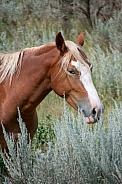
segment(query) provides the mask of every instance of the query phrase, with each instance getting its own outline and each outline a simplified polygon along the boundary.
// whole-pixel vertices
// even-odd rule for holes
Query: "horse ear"
[[[84,34],[86,33],[82,32],[81,32],[77,38],[76,43],[79,45],[83,46],[84,42]]]
[[[63,54],[66,52],[67,52],[67,48],[65,44],[64,39],[60,31],[56,36],[55,43],[56,41],[56,45],[59,51]]]

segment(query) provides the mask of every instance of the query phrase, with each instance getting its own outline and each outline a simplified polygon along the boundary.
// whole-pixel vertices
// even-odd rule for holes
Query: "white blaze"
[[[81,73],[80,78],[80,80],[84,86],[84,87],[86,90],[88,94],[89,99],[91,103],[92,109],[94,108],[98,108],[97,109],[101,107],[101,103],[97,92],[94,86],[92,81],[90,69],[86,66],[77,61],[72,61],[71,64],[76,67],[77,70]]]

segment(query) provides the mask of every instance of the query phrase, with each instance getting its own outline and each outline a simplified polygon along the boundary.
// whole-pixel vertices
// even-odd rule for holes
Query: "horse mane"
[[[18,51],[20,52],[6,53],[0,53],[0,72],[2,72],[2,73],[0,77],[0,83],[4,82],[3,81],[6,77],[6,76],[10,77],[10,85],[12,81],[12,78],[15,72],[17,71],[18,72],[18,76],[20,71],[21,65],[21,64],[23,56],[23,51]]]
[[[42,49],[48,45],[50,47],[54,45],[54,43],[48,43],[39,47],[25,48],[24,50],[16,52],[10,53],[0,53],[0,73],[2,73],[0,77],[0,83],[2,83],[7,76],[10,78],[10,83],[11,85],[13,75],[17,70],[17,75],[19,75],[21,67],[21,66],[23,55],[26,52],[30,52],[35,51],[42,48]],[[65,41],[65,43],[68,49],[68,52],[63,56],[62,61],[62,66],[66,73],[67,71],[68,65],[70,62],[72,54],[80,63],[84,65],[88,68],[89,68],[87,62],[85,62],[85,60],[87,61],[88,60],[85,54],[80,46],[71,41]],[[83,55],[83,56],[79,53],[81,52]]]
[[[20,72],[22,60],[23,58],[23,54],[29,52],[27,53],[31,52],[35,52],[39,50],[37,49],[42,49],[46,47],[46,46],[50,47],[55,44],[53,43],[49,43],[42,45],[38,47],[25,48],[24,50],[16,52],[4,53],[0,53],[0,73],[2,73],[0,77],[0,83],[2,83],[7,76],[10,78],[10,85],[12,81],[12,78],[15,72],[17,71],[17,73],[18,77]]]

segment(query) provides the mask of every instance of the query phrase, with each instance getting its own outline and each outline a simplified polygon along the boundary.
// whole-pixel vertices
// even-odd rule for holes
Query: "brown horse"
[[[7,132],[13,132],[15,139],[17,139],[17,134],[20,132],[17,120],[18,113],[17,112],[17,107],[19,107],[21,114],[22,118],[25,123],[32,139],[37,129],[38,122],[36,108],[39,104],[48,94],[52,89],[61,97],[65,96],[66,101],[74,108],[83,112],[87,123],[92,123],[96,122],[99,118],[103,107],[96,90],[93,84],[91,76],[92,66],[89,61],[86,55],[83,51],[81,46],[83,45],[84,41],[84,34],[82,33],[77,37],[76,43],[69,41],[65,41],[60,32],[56,36],[55,43],[48,43],[39,47],[27,48],[22,51],[18,52],[10,53],[4,53],[0,54],[0,119],[4,126]],[[2,127],[0,123],[0,143],[2,148],[6,148],[6,144],[3,136]]]

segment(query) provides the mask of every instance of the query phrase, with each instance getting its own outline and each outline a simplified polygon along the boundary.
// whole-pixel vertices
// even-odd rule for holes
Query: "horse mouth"
[[[83,109],[82,112],[85,118],[86,123],[89,124],[93,124],[99,122],[101,113],[103,113],[103,109],[97,110],[96,112],[96,109],[93,109],[91,114],[89,113],[90,114],[87,113],[86,115],[86,113]]]
[[[99,117],[97,118],[93,116],[89,116],[91,117],[85,117],[85,120],[87,124],[93,124],[98,122],[100,118]]]

